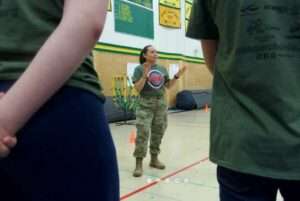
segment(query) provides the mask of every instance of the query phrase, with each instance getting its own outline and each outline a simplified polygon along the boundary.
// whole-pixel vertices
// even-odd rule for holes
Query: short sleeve
[[[135,68],[132,78],[132,82],[135,83],[139,80],[140,80],[143,74],[143,73],[140,68],[139,66]]]
[[[209,10],[207,6],[207,0],[194,0],[194,2],[193,6],[190,20],[187,33],[186,35],[191,38],[198,39],[210,39],[215,40],[219,38],[218,28],[217,27]]]

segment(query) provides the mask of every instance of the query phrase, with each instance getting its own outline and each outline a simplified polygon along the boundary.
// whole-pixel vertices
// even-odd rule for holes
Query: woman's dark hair
[[[146,57],[145,59],[144,55],[147,54],[149,47],[152,47],[152,45],[148,45],[144,47],[141,52],[140,55],[139,59],[140,63],[140,64],[144,64],[146,61]]]

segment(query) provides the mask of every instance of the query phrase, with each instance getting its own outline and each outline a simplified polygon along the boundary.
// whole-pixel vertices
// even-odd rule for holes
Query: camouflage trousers
[[[138,158],[142,158],[146,157],[148,148],[149,138],[150,136],[150,154],[160,154],[160,146],[165,132],[167,127],[167,105],[164,97],[141,97],[139,103],[137,107],[136,114],[137,122],[136,120],[137,134],[136,145],[134,153],[134,157]],[[151,132],[151,137],[150,135]]]

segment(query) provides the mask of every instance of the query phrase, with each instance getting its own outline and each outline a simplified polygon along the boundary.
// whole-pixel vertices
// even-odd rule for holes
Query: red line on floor
[[[158,179],[157,180],[150,183],[135,190],[125,195],[120,198],[121,201],[129,198],[150,188],[165,180],[170,178],[180,173],[192,168],[193,167],[199,165],[199,164],[208,160],[208,157],[205,158],[200,160],[196,162],[181,169],[167,175]]]

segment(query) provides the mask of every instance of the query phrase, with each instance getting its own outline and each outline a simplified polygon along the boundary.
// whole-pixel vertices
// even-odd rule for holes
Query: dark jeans
[[[119,181],[116,154],[110,131],[103,110],[103,104],[98,97],[86,91],[70,87],[64,87],[42,108],[34,116],[18,134],[18,143],[8,158],[0,160],[0,201],[119,201]],[[0,91],[5,91],[10,85],[6,83],[0,82]]]
[[[267,178],[246,174],[241,173],[224,168],[219,166],[217,169],[217,176],[220,186],[220,197],[221,201],[276,201],[277,193],[279,190],[285,201],[300,201],[300,181],[292,181],[282,180]]]

